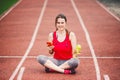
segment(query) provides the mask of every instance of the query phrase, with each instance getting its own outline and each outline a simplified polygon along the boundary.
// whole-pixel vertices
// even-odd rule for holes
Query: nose
[[[61,22],[59,25],[63,25]]]

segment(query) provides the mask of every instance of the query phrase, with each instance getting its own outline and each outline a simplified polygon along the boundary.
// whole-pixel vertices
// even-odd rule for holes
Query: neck
[[[65,30],[59,31],[61,30],[56,31],[60,34],[65,34],[67,32]]]
[[[58,41],[62,42],[63,41],[65,40],[66,36],[66,31],[65,30],[61,31],[58,30],[56,34]]]

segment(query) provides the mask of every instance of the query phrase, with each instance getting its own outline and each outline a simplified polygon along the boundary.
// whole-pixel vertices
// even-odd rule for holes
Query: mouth
[[[64,27],[62,26],[57,27],[60,29],[64,29]]]

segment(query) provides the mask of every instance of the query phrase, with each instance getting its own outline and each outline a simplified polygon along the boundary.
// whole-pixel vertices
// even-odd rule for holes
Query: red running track
[[[18,80],[22,77],[22,80],[73,80],[119,80],[120,70],[120,52],[119,48],[120,38],[119,34],[120,32],[120,21],[117,20],[112,16],[104,9],[100,6],[96,0],[41,0],[22,0],[13,10],[0,21],[0,80]],[[81,61],[79,66],[77,69],[77,74],[73,75],[67,75],[56,73],[45,73],[44,70],[43,66],[39,65],[37,61],[36,60],[36,56],[42,54],[50,56],[46,48],[46,43],[48,35],[50,32],[55,30],[54,24],[54,20],[57,14],[60,14],[58,13],[63,13],[67,16],[68,20],[68,26],[69,30],[75,32],[78,41],[82,46],[82,52],[79,56],[80,61]],[[23,72],[21,72],[23,68],[24,68]],[[84,26],[85,30],[83,28]]]

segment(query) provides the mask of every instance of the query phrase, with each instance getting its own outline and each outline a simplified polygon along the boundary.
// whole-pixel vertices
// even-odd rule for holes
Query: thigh
[[[54,58],[43,55],[39,55],[37,58],[38,62],[43,65],[45,64],[47,60],[49,60],[55,64],[58,65],[58,60],[54,59]]]
[[[59,60],[52,58],[48,59],[51,61],[58,66],[59,66],[67,61],[68,60]]]
[[[78,65],[80,61],[78,61],[80,60],[76,58],[72,58],[67,61],[69,66],[72,68],[77,68]]]
[[[49,56],[49,60],[53,62],[54,64],[58,66],[59,65],[59,61],[57,59],[50,57]]]

